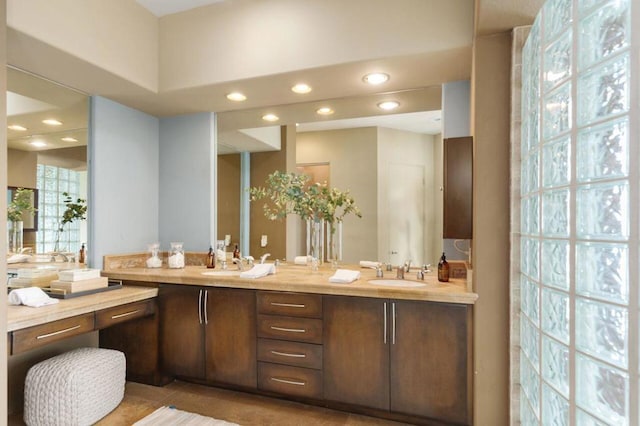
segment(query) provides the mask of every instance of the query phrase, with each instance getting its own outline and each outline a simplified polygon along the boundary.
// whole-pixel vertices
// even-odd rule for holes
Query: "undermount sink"
[[[383,286],[398,287],[415,287],[434,286],[434,284],[427,283],[401,279],[374,279],[367,282],[370,284]]]
[[[217,271],[210,271],[202,272],[202,275],[211,276],[239,276],[242,271],[238,270],[221,270]]]

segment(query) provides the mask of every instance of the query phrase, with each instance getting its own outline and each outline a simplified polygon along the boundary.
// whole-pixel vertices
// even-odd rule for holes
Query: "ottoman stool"
[[[41,426],[62,425],[85,426],[91,425],[115,409],[124,397],[126,361],[124,354],[118,351],[98,348],[79,348],[51,358],[37,364],[30,368],[26,376],[24,396],[25,396],[24,421],[29,426]]]

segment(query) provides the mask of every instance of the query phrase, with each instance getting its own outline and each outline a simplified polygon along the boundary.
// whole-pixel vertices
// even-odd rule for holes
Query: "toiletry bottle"
[[[206,267],[211,269],[214,268],[215,268],[215,255],[214,255],[212,246],[210,246],[207,256],[206,263]]]
[[[233,253],[233,258],[240,258],[240,252],[238,248],[238,246],[236,243]]]
[[[446,259],[445,253],[443,252],[439,262],[438,265],[438,280],[442,282],[448,282],[449,280],[449,265]]]
[[[79,263],[84,264],[85,262],[85,244],[83,243],[79,252]]]

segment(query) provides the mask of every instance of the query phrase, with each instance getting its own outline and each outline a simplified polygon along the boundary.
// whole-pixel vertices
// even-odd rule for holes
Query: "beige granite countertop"
[[[316,272],[312,272],[307,266],[287,265],[278,265],[276,274],[256,279],[244,278],[237,276],[218,276],[204,275],[203,273],[220,271],[220,269],[207,269],[203,266],[190,265],[182,269],[170,269],[166,267],[152,269],[139,266],[133,267],[133,263],[129,263],[128,267],[123,267],[120,259],[114,263],[105,261],[105,265],[114,265],[114,268],[102,270],[102,275],[121,280],[203,286],[241,288],[260,290],[285,291],[308,293],[413,300],[444,302],[464,304],[474,304],[478,295],[468,290],[466,279],[452,279],[447,283],[438,283],[436,271],[426,274],[423,287],[398,287],[374,285],[367,282],[376,278],[374,269],[361,268],[357,265],[341,265],[342,269],[360,270],[361,278],[349,284],[334,284],[329,282],[329,277],[335,273],[328,265],[324,265]],[[417,270],[405,273],[405,279],[416,281]],[[384,271],[384,279],[395,279],[396,274],[395,270],[392,272]],[[230,269],[235,269],[235,264]]]
[[[9,332],[62,319],[117,306],[151,298],[158,296],[158,288],[130,286],[124,286],[119,289],[68,299],[61,299],[59,303],[37,308],[11,305],[7,305],[8,328]]]

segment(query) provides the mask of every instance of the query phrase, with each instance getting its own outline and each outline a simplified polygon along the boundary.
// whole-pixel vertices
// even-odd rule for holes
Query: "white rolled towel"
[[[375,269],[381,266],[381,263],[376,261],[360,261],[359,263],[361,268],[370,268]]]
[[[294,259],[294,264],[297,265],[306,265],[307,263],[307,256],[296,256]]]
[[[40,287],[27,287],[25,288],[15,289],[10,292],[8,296],[9,305],[23,305],[33,307],[39,307],[58,303],[60,300],[49,297]]]
[[[240,275],[241,278],[258,278],[266,276],[272,274],[276,274],[276,269],[274,264],[270,263],[271,264],[258,264],[249,270],[242,272]]]
[[[350,283],[360,278],[360,272],[358,271],[343,269],[337,269],[334,275],[329,278],[329,282],[336,283]]]

